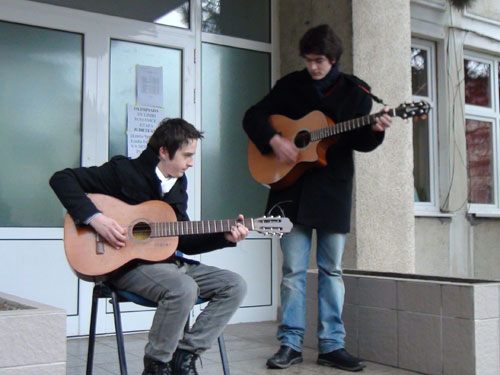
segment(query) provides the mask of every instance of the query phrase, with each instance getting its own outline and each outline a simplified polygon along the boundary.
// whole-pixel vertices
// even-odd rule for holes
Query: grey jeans
[[[159,361],[166,362],[170,361],[176,348],[199,354],[208,349],[220,335],[232,316],[240,306],[246,292],[246,283],[241,276],[233,272],[202,264],[192,264],[177,259],[176,263],[165,263],[141,264],[110,281],[117,287],[126,290],[158,303],[158,307],[154,317],[145,351],[147,356]],[[209,302],[198,317],[191,329],[184,331],[188,317],[199,296]]]

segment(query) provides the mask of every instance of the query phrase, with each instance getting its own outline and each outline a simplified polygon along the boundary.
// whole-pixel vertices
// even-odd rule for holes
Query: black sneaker
[[[196,369],[195,362],[199,357],[198,355],[188,351],[180,349],[177,349],[174,353],[172,361],[172,374],[181,375],[199,375]]]
[[[166,363],[158,361],[155,360],[149,357],[145,356],[144,359],[144,370],[142,374],[143,375],[172,375],[173,373],[171,368],[171,364],[170,362]]]
[[[282,369],[287,368],[294,364],[303,363],[302,353],[297,351],[290,347],[282,345],[278,351],[272,357],[267,360],[267,367],[273,369]]]
[[[348,371],[360,371],[366,366],[360,359],[356,358],[351,355],[343,348],[327,353],[321,354],[318,357],[317,364],[321,365],[333,367]]]

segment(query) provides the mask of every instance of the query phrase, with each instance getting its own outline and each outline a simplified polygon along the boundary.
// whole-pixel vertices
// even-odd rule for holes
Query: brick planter
[[[499,290],[500,282],[496,281],[437,277],[418,275],[344,270],[344,280],[346,291],[343,318],[347,332],[346,347],[351,353],[367,360],[426,374],[439,375],[479,375],[500,375],[499,314]],[[308,275],[307,284],[307,302],[308,310],[305,346],[317,348],[316,330],[317,318],[317,270],[311,270]]]
[[[27,300],[7,294],[0,293],[0,375],[66,375],[66,314],[64,310]]]

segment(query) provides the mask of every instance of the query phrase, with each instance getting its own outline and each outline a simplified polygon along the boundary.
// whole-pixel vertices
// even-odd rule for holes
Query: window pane
[[[429,144],[429,123],[428,118],[424,119],[413,119],[413,136],[414,168],[414,196],[415,202],[430,202],[430,162],[429,157],[430,153]]]
[[[62,226],[64,211],[48,184],[49,177],[56,171],[66,167],[75,167],[80,166],[81,134],[82,72],[82,53],[83,35],[16,24],[0,22],[0,125],[0,159],[2,163],[0,170],[0,226],[13,227],[53,227]]]
[[[175,49],[115,40],[111,40],[110,55],[111,62],[110,67],[110,121],[109,156],[126,155],[127,151],[127,121],[127,104],[136,104],[136,65],[141,65],[162,68],[163,82],[163,105],[166,117],[181,117],[181,75],[182,51]]]
[[[428,60],[427,51],[417,48],[412,48],[411,66],[412,78],[412,95],[425,96],[429,96],[428,89]]]
[[[464,59],[465,75],[465,103],[480,106],[491,107],[491,101],[490,94],[491,90],[490,81],[490,71],[491,67],[490,64],[480,62],[466,59]]]
[[[265,42],[270,43],[270,0],[202,0],[202,31],[217,34]]]
[[[125,1],[99,1],[77,0],[32,0],[38,2],[56,5],[103,14],[154,23],[183,28],[190,28],[189,17],[190,5],[189,0],[153,0],[143,1],[139,0]]]
[[[469,193],[469,203],[477,203],[490,204],[494,203],[493,198],[493,169],[492,152],[492,122],[466,119],[467,164]]]
[[[248,139],[242,127],[242,121],[245,111],[264,96],[270,90],[270,54],[209,44],[202,44],[202,129],[206,132],[202,145],[202,217],[206,219],[232,218],[238,213],[243,213],[248,216],[261,216],[265,208],[267,189],[253,180],[247,166],[247,149]]]

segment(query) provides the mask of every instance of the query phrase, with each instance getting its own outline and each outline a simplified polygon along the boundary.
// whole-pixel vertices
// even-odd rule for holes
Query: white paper
[[[136,104],[142,106],[163,107],[163,76],[162,67],[156,67],[136,65]]]
[[[146,148],[148,141],[161,120],[165,118],[166,114],[164,109],[160,108],[141,106],[127,105],[127,157],[136,158]]]

